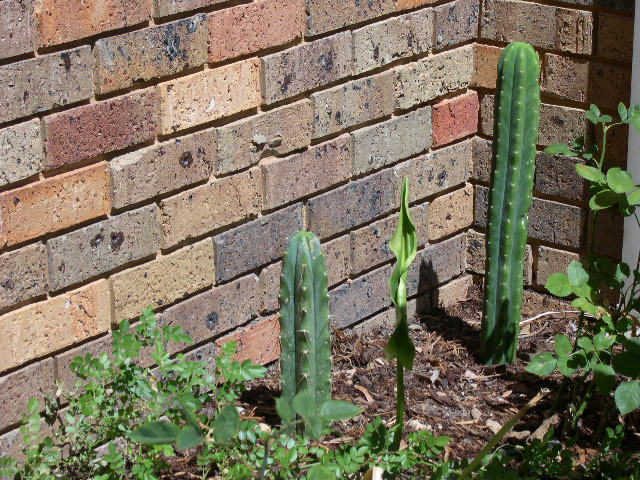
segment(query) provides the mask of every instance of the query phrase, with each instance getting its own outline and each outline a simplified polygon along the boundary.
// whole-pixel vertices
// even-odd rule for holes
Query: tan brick
[[[358,273],[395,258],[389,247],[389,242],[397,226],[398,214],[378,221],[350,233],[351,241],[351,254],[353,261],[353,272]],[[418,239],[418,247],[424,246],[428,239],[428,205],[420,205],[411,208],[410,212],[414,222]]]
[[[0,309],[14,305],[28,299],[45,294],[48,287],[47,261],[44,244],[34,244],[20,249],[5,253],[0,256]]]
[[[98,93],[106,93],[129,87],[139,82],[144,82],[177,73],[190,68],[197,67],[207,62],[207,46],[208,32],[206,18],[204,13],[193,17],[175,22],[103,39],[97,41],[94,48],[96,59],[96,86]]]
[[[0,419],[0,431],[19,423],[24,415],[28,401],[32,398],[38,398],[41,408],[45,406],[43,399],[45,395],[53,395],[55,391],[55,377],[52,359],[46,359],[24,369],[12,373],[0,379],[0,407],[3,413]]]
[[[150,16],[150,2],[146,0],[37,0],[35,8],[36,13],[40,46],[49,46],[69,42],[113,30],[141,23]]]
[[[136,317],[145,308],[149,306],[156,308],[170,304],[177,300],[213,284],[215,277],[212,246],[210,238],[159,258],[151,262],[116,274],[110,278],[114,296],[114,310],[115,320],[119,321]]]
[[[469,293],[473,286],[473,277],[470,275],[464,275],[440,287],[433,292],[433,299],[432,303],[435,308],[446,309],[455,306],[468,298]]]
[[[468,227],[473,224],[473,215],[474,211],[473,204],[474,199],[473,190],[473,186],[467,185],[466,187],[436,198],[430,203],[428,216],[429,220],[429,224],[428,228],[430,241],[436,241]]]
[[[363,22],[390,13],[394,12],[394,0],[371,0],[364,2],[357,0],[307,0],[306,5],[308,16],[308,34],[315,35],[338,29]]]
[[[472,143],[470,139],[462,142],[432,151],[424,155],[400,164],[395,167],[395,173],[398,178],[408,177],[410,181],[409,195],[412,202],[432,196],[442,191],[464,183],[469,179],[472,154]],[[396,194],[400,196],[400,191]]]
[[[368,25],[353,32],[354,60],[354,73],[358,74],[384,66],[398,59],[420,54],[429,51],[433,46],[434,41],[433,10],[427,9],[391,18],[385,21]]]
[[[253,116],[248,119],[243,119],[216,129],[217,145],[217,151],[215,171],[217,175],[225,174],[257,164],[261,159],[273,155],[283,155],[307,146],[311,143],[311,126],[313,114],[310,101],[306,100]]]
[[[386,72],[381,74],[353,81],[331,89],[316,93],[311,96],[313,103],[313,139],[336,133],[343,129],[392,114],[394,107],[393,77],[391,72]]]
[[[440,6],[438,6],[434,9],[435,15],[435,46],[439,49],[449,47],[472,40],[476,39],[478,35],[480,0],[457,0]]]
[[[116,158],[109,163],[111,178],[111,192],[112,204],[114,208],[120,208],[153,198],[158,195],[165,194],[195,183],[207,180],[210,175],[216,147],[215,136],[213,130],[208,130],[148,147]]]
[[[350,135],[344,135],[336,139],[313,147],[304,152],[281,159],[274,158],[268,159],[262,164],[265,186],[265,208],[271,209],[329,188],[350,178],[352,170],[353,149]]]
[[[549,276],[555,273],[561,272],[565,273],[569,264],[573,261],[579,261],[579,255],[575,253],[563,251],[548,247],[540,246],[538,251],[538,255],[536,275],[536,284],[543,286],[545,285]]]
[[[259,106],[261,101],[259,76],[260,72],[260,65],[258,59],[250,59],[244,61],[205,71],[165,83],[159,85],[161,108],[161,130],[163,134],[167,134],[214,120]]]
[[[466,88],[470,85],[473,75],[473,46],[466,46],[427,57],[417,62],[397,67],[395,71],[396,108],[407,109],[419,104],[427,102],[445,94]]]
[[[430,290],[451,280],[464,272],[466,259],[466,234],[463,233],[435,244],[426,246],[423,250],[419,251],[415,261],[410,268],[408,276],[407,289],[409,296]]]
[[[279,296],[280,280],[282,265],[280,262],[264,267],[260,273],[259,278],[260,286],[262,294],[262,301],[261,312],[273,312],[278,310],[279,306]]]
[[[416,8],[420,6],[432,4],[437,2],[439,0],[396,0],[396,9],[398,10],[411,9]]]
[[[160,206],[160,219],[163,235],[163,247],[173,246],[184,240],[200,236],[219,228],[248,218],[260,212],[262,204],[262,174],[260,169],[255,168],[248,171],[219,179],[161,201]]]
[[[597,23],[597,41],[596,54],[599,56],[620,61],[630,62],[632,58],[633,47],[634,25],[633,17],[599,13]]]
[[[479,105],[477,92],[472,91],[454,98],[445,100],[433,106],[433,145],[436,147],[444,145],[472,134],[476,133],[478,129],[478,121]]]
[[[47,179],[13,190],[0,194],[0,246],[13,245],[107,214],[110,210],[108,188],[109,180],[105,162],[76,170],[72,172]]]
[[[86,46],[75,49],[0,66],[0,123],[6,122],[37,113],[46,111],[59,106],[63,106],[90,98],[93,90],[92,73],[93,60],[90,47]]]
[[[204,7],[227,2],[229,0],[153,0],[154,10],[153,17],[161,17],[198,9]]]
[[[0,130],[0,157],[3,161],[0,165],[0,187],[38,174],[41,170],[45,155],[40,122],[37,118],[30,121]]]
[[[214,12],[209,17],[210,21],[209,26],[209,62],[218,62],[258,52],[268,48],[286,44],[301,38],[304,27],[304,5],[303,0],[290,0],[285,7],[280,0],[260,0],[253,3],[229,8]]]
[[[326,266],[328,279],[328,283],[330,287],[344,280],[350,275],[352,270],[351,263],[351,257],[350,238],[348,234],[321,245],[325,256]]]
[[[17,310],[0,317],[0,372],[13,368],[35,358],[51,353],[107,331],[111,322],[110,296],[107,281],[101,280],[87,286]]]
[[[273,316],[268,318],[262,319],[236,332],[221,338],[216,341],[216,345],[219,350],[225,343],[232,341],[237,342],[238,350],[234,359],[241,362],[246,360],[250,360],[255,364],[260,364],[264,365],[278,360],[280,353],[280,347],[279,340],[280,330],[279,321],[277,316]]]
[[[34,10],[34,4],[35,0],[18,0],[14,1],[3,1],[0,5],[0,59],[8,58],[26,53],[35,50],[37,46],[36,30]]]
[[[467,233],[466,258],[466,270],[479,275],[484,275],[486,271],[486,247],[484,234],[469,230]],[[533,255],[531,246],[527,245],[525,250],[524,269],[523,273],[525,284],[530,285],[533,283]]]
[[[343,78],[351,74],[352,67],[351,32],[345,32],[339,34],[294,47],[262,58],[264,98],[266,105],[288,98],[292,97]]]
[[[352,133],[354,144],[354,175],[362,174],[413,156],[423,152],[431,146],[431,123],[431,107],[425,107],[398,117],[394,117],[388,121],[358,130]]]
[[[45,119],[47,157],[45,164],[47,170],[74,163],[103,154],[123,149],[153,139],[157,130],[157,98],[153,89],[149,89],[79,107],[74,109],[50,116]]]
[[[190,335],[195,343],[201,343],[244,324],[256,317],[261,308],[262,300],[260,285],[257,277],[252,274],[227,284],[215,287],[169,308],[159,316],[159,322],[161,326],[183,327],[186,333]],[[173,346],[172,351],[176,351],[177,347]]]
[[[502,48],[488,45],[478,44],[474,44],[474,73],[472,81],[473,86],[491,89],[496,89],[497,71],[497,67],[499,59],[502,53]]]

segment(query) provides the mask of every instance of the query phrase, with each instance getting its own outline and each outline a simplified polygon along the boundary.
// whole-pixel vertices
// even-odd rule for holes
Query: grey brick
[[[8,456],[19,461],[24,461],[25,457],[23,451],[23,440],[19,429],[15,429],[0,436],[0,456]],[[11,480],[7,477],[0,477],[3,480]]]
[[[269,104],[292,97],[326,84],[333,82],[350,75],[352,67],[351,32],[344,32],[339,34],[294,47],[285,51],[262,57],[263,85],[264,101]]]
[[[354,141],[354,174],[358,175],[374,170],[420,153],[428,149],[432,143],[431,129],[432,131],[431,110],[430,106],[420,109],[399,117],[395,117],[388,121],[359,130],[352,133]]]
[[[313,108],[313,138],[317,138],[332,134],[344,129],[378,118],[390,115],[394,109],[394,100],[393,77],[390,71],[374,76],[356,80],[328,90],[312,94]]]
[[[437,48],[443,48],[448,47],[468,41],[476,39],[478,35],[480,0],[458,0],[435,8],[435,40]]]
[[[0,59],[8,58],[30,52],[37,49],[37,38],[35,8],[35,0],[18,0],[14,1],[4,1],[0,3]]]
[[[306,0],[308,32],[311,36],[342,28],[343,27],[355,24],[393,12],[395,8],[394,0],[369,0],[365,2],[358,0]]]
[[[264,312],[273,312],[279,309],[279,292],[282,263],[280,262],[264,267],[260,273],[259,278],[263,301],[261,311]]]
[[[0,256],[0,308],[11,306],[28,299],[44,294],[48,288],[47,259],[44,245],[38,243],[24,247],[20,249],[5,253]]]
[[[2,161],[0,165],[0,187],[38,174],[41,170],[45,155],[40,122],[37,118],[30,121],[0,130],[0,157]]]
[[[153,255],[159,248],[159,231],[157,221],[157,207],[153,205],[128,212],[47,241],[50,282],[54,291],[115,269],[127,263]]]
[[[214,241],[216,276],[216,281],[221,282],[231,279],[243,273],[279,259],[285,250],[288,237],[303,227],[302,207],[299,203],[287,208],[259,218],[246,224],[215,236]]]
[[[263,158],[273,155],[283,155],[307,146],[311,143],[312,108],[309,100],[305,100],[226,125],[216,129],[217,151],[215,171],[218,176],[249,167],[256,164]]]
[[[426,246],[417,256],[409,271],[407,283],[407,291],[409,296],[432,289],[447,282],[463,273],[465,269],[466,257],[466,234],[462,233],[456,236],[435,244]]]

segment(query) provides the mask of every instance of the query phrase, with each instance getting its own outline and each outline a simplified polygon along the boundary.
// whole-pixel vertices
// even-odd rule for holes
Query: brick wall
[[[321,236],[328,259],[333,325],[344,328],[391,320],[387,281],[393,263],[388,241],[395,227],[401,177],[410,176],[412,212],[420,234],[420,252],[410,274],[411,311],[425,310],[431,302],[450,304],[469,286],[472,274],[482,273],[482,230],[490,156],[490,118],[495,65],[502,46],[511,40],[525,39],[540,48],[544,71],[544,103],[541,145],[586,129],[578,110],[593,99],[609,108],[628,91],[631,38],[631,0],[582,0],[555,5],[500,0],[253,0],[5,0],[0,2],[0,410],[0,451],[12,449],[22,408],[27,397],[53,391],[55,380],[70,380],[69,364],[75,355],[107,349],[112,326],[152,304],[164,324],[181,325],[197,340],[190,354],[209,357],[220,342],[237,339],[243,356],[267,363],[277,358],[277,295],[281,255],[290,233],[305,227]],[[583,249],[586,209],[570,161],[540,154],[527,277],[533,287]],[[615,220],[603,223],[603,228],[618,228]]]

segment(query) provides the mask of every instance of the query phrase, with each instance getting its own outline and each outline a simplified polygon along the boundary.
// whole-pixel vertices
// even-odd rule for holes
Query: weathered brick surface
[[[0,309],[10,306],[31,298],[42,295],[46,292],[48,287],[47,260],[44,246],[38,243],[0,255]]]
[[[280,0],[260,0],[253,3],[229,8],[214,12],[210,15],[209,26],[209,62],[218,62],[244,55],[255,53],[268,48],[286,44],[300,38],[304,27],[304,0],[291,0],[284,6]]]
[[[277,262],[262,269],[259,276],[260,286],[263,300],[261,310],[263,312],[273,312],[279,309],[279,294],[281,270],[282,266],[281,262]]]
[[[633,12],[633,3],[628,0],[561,0],[560,3],[568,4],[569,5],[598,7],[612,10],[616,10],[622,12]]]
[[[308,100],[299,102],[232,123],[216,129],[217,151],[215,170],[217,175],[225,174],[254,165],[262,159],[271,155],[283,155],[311,144],[312,107]]]
[[[262,165],[265,188],[265,208],[271,209],[304,197],[312,195],[350,178],[352,170],[353,149],[351,136],[344,135],[334,140],[312,147],[303,153],[297,154],[281,159],[274,158],[266,160]]]
[[[465,88],[469,86],[473,76],[473,46],[465,46],[460,48],[427,57],[417,62],[395,68],[396,108],[407,109],[415,105],[427,102],[439,96]]]
[[[227,2],[229,0],[153,0],[154,9],[153,14],[156,17],[160,17],[188,11]]]
[[[216,281],[221,282],[231,279],[239,275],[276,260],[281,257],[286,247],[288,237],[303,227],[302,206],[298,204],[262,217],[218,235],[214,237],[214,241],[216,272]]]
[[[410,269],[409,273],[407,290],[410,295],[432,289],[447,282],[463,273],[465,269],[466,255],[466,234],[460,234],[456,236],[432,245],[428,245],[419,253],[416,261]]]
[[[429,9],[394,17],[382,22],[372,24],[353,31],[354,61],[354,74],[362,73],[388,64],[398,59],[424,53],[430,50],[433,46],[434,29],[433,24],[433,11]]]
[[[397,226],[398,215],[396,214],[354,231],[350,233],[351,241],[351,256],[353,260],[353,271],[357,273],[366,270],[372,266],[378,265],[394,258],[389,246],[389,242]],[[418,239],[418,247],[424,246],[428,239],[428,205],[420,205],[411,208],[410,212],[414,222]]]
[[[161,130],[164,135],[257,107],[261,102],[259,78],[260,67],[257,59],[250,59],[244,61],[205,71],[165,83],[159,85],[161,118]]]
[[[477,38],[478,35],[480,0],[457,0],[455,1],[435,8],[435,44],[436,48],[443,48],[466,42]]]
[[[599,13],[597,23],[597,41],[596,54],[599,56],[619,61],[630,62],[632,58],[633,46],[633,32],[634,26],[633,17]]]
[[[280,349],[279,338],[280,330],[278,316],[274,316],[260,320],[236,332],[221,338],[216,341],[216,346],[219,350],[225,343],[232,341],[237,342],[238,350],[234,359],[241,362],[245,360],[250,360],[256,364],[267,364],[276,361],[280,355]]]
[[[474,199],[473,188],[469,183],[465,188],[458,190],[452,192],[434,199],[429,206],[429,222],[428,226],[429,236],[429,240],[433,242],[450,235],[456,232],[468,228],[473,222],[474,209],[473,204]]]
[[[472,141],[469,140],[449,146],[431,152],[401,164],[395,167],[395,172],[398,178],[408,177],[410,181],[410,201],[412,202],[432,196],[442,191],[464,183],[469,179],[469,175],[472,156]]]
[[[479,105],[477,92],[473,91],[454,98],[445,100],[433,106],[433,145],[436,147],[444,145],[472,134],[476,133],[478,129],[478,119]]]
[[[358,130],[352,133],[354,144],[354,174],[361,174],[374,170],[420,153],[428,149],[431,145],[431,107],[425,107],[399,117],[395,117],[388,121]]]
[[[545,57],[545,70],[543,86],[543,92],[561,98],[584,103],[596,103],[601,107],[615,109],[621,100],[628,105],[631,88],[630,84],[631,78],[627,69],[592,61],[578,60],[548,53]]]
[[[159,325],[164,326],[181,326],[193,339],[195,343],[201,343],[244,324],[256,317],[261,308],[262,298],[260,285],[257,277],[252,274],[227,284],[215,287],[169,308],[159,316]]]
[[[545,285],[549,276],[558,272],[565,272],[569,264],[573,261],[579,261],[579,255],[575,253],[563,251],[548,247],[542,246],[538,249],[538,255],[536,275],[536,283],[541,286]]]
[[[624,220],[622,216],[611,211],[606,211],[599,214],[595,222],[595,234],[592,236],[593,213],[589,212],[588,229],[587,235],[589,239],[593,238],[593,250],[600,255],[607,256],[614,259],[620,259],[622,252],[622,243],[618,240],[622,238],[624,231]]]
[[[481,233],[470,230],[467,233],[466,256],[466,269],[471,272],[475,273],[479,275],[484,275],[486,270],[486,252],[485,235]],[[524,280],[527,285],[532,284],[533,270],[533,255],[531,246],[527,245],[525,250],[524,269]]]
[[[5,1],[0,4],[0,59],[8,58],[26,53],[36,49],[37,44],[34,5],[35,0],[17,0],[13,1]]]
[[[394,105],[393,77],[390,71],[381,74],[353,81],[337,87],[314,94],[311,97],[313,104],[313,138],[318,138],[338,132],[343,129],[357,125],[374,119],[390,115],[393,111]]]
[[[208,179],[210,174],[215,152],[216,144],[213,131],[209,130],[148,147],[116,158],[109,163],[109,167],[111,179],[111,192],[112,204],[114,208],[120,208],[153,198],[159,194],[165,194],[189,185]]]
[[[264,92],[264,101],[269,104],[298,95],[304,92],[335,81],[350,75],[352,67],[351,33],[346,32],[294,47],[285,51],[262,57]]]
[[[395,309],[391,307],[348,329],[355,334],[360,336],[369,335],[377,329],[393,329],[396,323],[396,316]],[[408,321],[410,325],[416,323],[416,316],[429,313],[430,309],[430,301],[429,294],[422,294],[416,298],[408,300],[407,307]]]
[[[23,440],[19,429],[14,429],[0,436],[0,452],[4,455],[15,459],[19,461],[24,461],[25,457],[23,451]]]
[[[593,39],[593,16],[591,12],[573,10],[521,1],[503,0],[483,0],[481,24],[481,37],[504,42],[520,41],[530,43],[535,46],[547,49],[588,55],[592,53]]]
[[[0,194],[0,246],[17,244],[85,221],[108,213],[110,209],[108,190],[108,174],[105,162],[44,180]]]
[[[474,72],[472,82],[473,86],[491,89],[496,89],[497,71],[497,65],[502,52],[502,48],[488,45],[478,44],[474,44]]]
[[[104,279],[86,286],[42,302],[33,304],[0,317],[0,371],[6,371],[30,360],[50,353],[104,332],[109,328],[111,319],[109,285]]]
[[[175,245],[184,240],[202,235],[223,226],[246,219],[259,212],[262,205],[262,174],[260,169],[256,168],[245,172],[220,179],[184,192],[164,200],[160,204],[160,218],[163,235],[163,246],[167,247]]]
[[[105,32],[141,23],[150,16],[150,2],[145,0],[37,0],[35,10],[37,18],[39,45],[44,46],[49,46],[69,42]]]
[[[469,298],[470,291],[473,287],[473,277],[470,275],[464,275],[437,289],[433,293],[433,299],[432,303],[435,308],[445,309],[453,307],[462,301]]]
[[[306,7],[308,15],[307,25],[309,35],[315,35],[342,28],[343,27],[355,24],[387,14],[392,13],[395,9],[394,0],[371,0],[364,2],[357,0],[306,0]]]
[[[55,377],[52,359],[46,359],[36,364],[10,374],[0,379],[0,407],[3,413],[0,419],[0,429],[4,429],[12,425],[20,423],[25,412],[26,406],[30,398],[36,397],[40,400],[41,406],[44,406],[43,396],[55,394]]]
[[[47,158],[45,164],[46,170],[73,163],[102,154],[120,150],[136,144],[151,140],[155,137],[157,128],[156,108],[157,98],[153,90],[149,89],[108,100],[78,107],[74,109],[47,117],[45,121]]]
[[[93,51],[96,56],[96,86],[98,93],[106,93],[131,86],[138,82],[143,82],[177,73],[183,70],[199,66],[207,62],[207,41],[208,33],[206,16],[202,14],[190,18],[159,26],[136,31],[113,37],[97,40]]]
[[[64,52],[47,55],[15,63],[0,66],[0,123],[6,122],[61,106],[88,99],[92,94],[92,71],[93,59],[90,48],[86,46]]]
[[[41,170],[45,157],[44,147],[39,120],[35,119],[30,121],[0,130],[0,157],[2,161],[0,165],[0,187],[38,174]]]
[[[215,277],[211,239],[207,239],[142,265],[116,274],[111,277],[111,282],[114,298],[114,320],[118,322],[122,320],[137,317],[142,310],[148,306],[155,308],[161,307],[213,284]]]
[[[327,237],[363,224],[380,216],[397,206],[396,191],[397,179],[390,170],[385,170],[376,174],[358,180],[311,199],[307,204],[307,228],[323,238]]]
[[[115,269],[130,262],[154,255],[160,246],[160,238],[157,220],[157,207],[153,205],[128,212],[47,241],[50,285],[53,290],[57,290]]]
[[[416,8],[422,6],[431,4],[437,2],[437,0],[396,0],[396,10],[402,10]]]

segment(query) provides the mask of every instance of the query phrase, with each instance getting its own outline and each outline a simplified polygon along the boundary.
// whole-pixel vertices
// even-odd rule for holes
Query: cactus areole
[[[331,399],[331,365],[328,282],[325,262],[319,239],[311,232],[299,231],[290,238],[283,260],[280,290],[280,310],[281,376],[282,396],[290,402],[297,393],[306,391],[315,397],[317,406]]]
[[[531,205],[535,168],[536,148],[540,118],[540,67],[538,55],[529,44],[514,42],[506,47],[498,63],[498,84],[495,99],[494,126],[494,148],[492,182],[488,219],[486,277],[481,344],[481,360],[488,364],[505,364],[513,362],[517,348],[523,291],[523,271],[528,228],[528,211]]]

